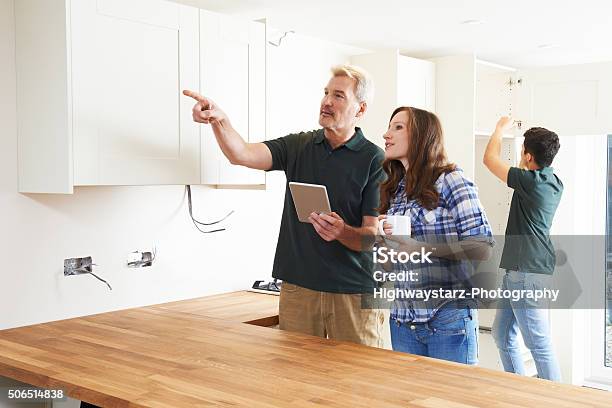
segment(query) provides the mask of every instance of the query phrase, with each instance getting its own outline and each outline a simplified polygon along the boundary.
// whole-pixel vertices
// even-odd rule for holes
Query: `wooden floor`
[[[69,396],[103,406],[116,407],[204,407],[213,406],[272,407],[474,407],[612,407],[612,393],[561,384],[406,354],[324,339],[241,323],[266,318],[277,306],[278,296],[236,293],[229,295],[127,310],[8,330],[0,331],[0,375],[42,387],[64,389]],[[248,298],[263,308],[263,312],[257,313]],[[230,302],[227,308],[218,308],[225,302]]]

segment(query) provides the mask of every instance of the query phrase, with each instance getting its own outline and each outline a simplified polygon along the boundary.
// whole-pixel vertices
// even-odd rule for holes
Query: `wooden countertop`
[[[278,310],[279,296],[244,291],[240,291],[175,302],[152,306],[156,308],[194,314],[207,317],[216,318],[227,321],[251,324],[268,327],[278,325]]]
[[[0,331],[0,375],[38,386],[64,389],[69,396],[103,406],[118,407],[176,407],[235,406],[254,407],[319,406],[342,407],[538,407],[612,407],[612,393],[556,383],[401,353],[330,340],[241,323],[247,321],[263,322],[277,307],[278,297],[241,292],[231,294],[126,310]]]

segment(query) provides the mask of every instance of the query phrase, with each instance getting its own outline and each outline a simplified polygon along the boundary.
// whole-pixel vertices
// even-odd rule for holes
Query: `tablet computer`
[[[312,212],[321,213],[330,213],[331,210],[327,193],[326,187],[322,185],[294,182],[289,182],[289,186],[299,221],[309,223],[308,218]]]

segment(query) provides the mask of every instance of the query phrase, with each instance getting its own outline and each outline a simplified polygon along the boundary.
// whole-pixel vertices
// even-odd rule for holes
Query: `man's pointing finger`
[[[194,91],[188,90],[183,90],[184,95],[192,98],[198,102],[205,108],[206,108],[211,105],[211,101],[198,93]]]

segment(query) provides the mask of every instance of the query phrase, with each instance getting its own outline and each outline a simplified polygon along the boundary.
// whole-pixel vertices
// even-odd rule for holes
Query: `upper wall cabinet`
[[[513,129],[506,137],[513,138],[520,136],[529,128],[535,126],[547,127],[561,135],[594,135],[608,133],[612,131],[612,100],[612,63],[602,63],[520,70],[476,59],[474,55],[441,57],[433,60],[436,66],[436,111],[444,127],[446,149],[450,160],[458,164],[470,178],[474,179],[474,163],[482,161],[481,152],[476,153],[476,139],[489,138],[500,116],[510,115],[521,122],[521,127]]]
[[[445,148],[450,161],[456,163],[470,179],[474,180],[475,172],[475,161],[481,161],[482,157],[476,157],[476,138],[486,137],[492,133],[500,116],[513,114],[520,109],[516,104],[518,90],[516,69],[475,59],[475,55],[463,55],[436,58],[432,60],[436,67],[436,112],[441,122],[444,132]]]
[[[410,106],[427,110],[434,111],[435,105],[435,65],[431,62],[401,55],[397,50],[384,50],[376,53],[354,56],[350,59],[352,63],[363,68],[369,72],[374,82],[375,88],[374,99],[360,123],[366,137],[378,145],[384,147],[383,135],[387,129],[391,113],[399,106]]]
[[[228,113],[235,127],[249,142],[265,139],[265,24],[238,20],[167,1],[157,0],[20,0],[15,2],[19,165],[20,192],[47,193],[72,193],[74,185],[232,184],[265,184],[265,174],[230,165],[220,153],[209,126],[201,126],[193,122],[191,112],[194,101],[180,94],[183,89],[199,90],[217,101]]]
[[[200,59],[201,73],[200,80],[202,93],[215,101],[226,113],[237,132],[248,142],[260,142],[265,139],[266,129],[266,29],[263,23],[246,21],[224,15],[200,10],[200,38],[201,50]],[[202,126],[202,183],[217,185],[265,185],[265,173],[240,166],[231,165],[220,149],[210,126]]]
[[[526,124],[525,128],[532,126],[540,126],[550,128],[561,136],[568,135],[600,135],[612,132],[612,62],[526,69],[520,71],[521,85],[519,89],[517,105],[522,109],[521,118]]]
[[[198,16],[197,9],[162,1],[122,0],[80,0],[71,2],[72,83],[74,174],[75,185],[107,185],[180,184],[199,183],[199,133],[191,119],[191,100],[181,96],[181,89],[198,89]]]
[[[74,185],[129,185],[198,183],[200,179],[199,130],[191,120],[191,101],[181,96],[181,89],[199,89],[198,9],[163,1],[127,0],[21,0],[16,3],[16,15],[19,157],[20,192],[71,193]]]

